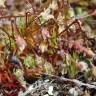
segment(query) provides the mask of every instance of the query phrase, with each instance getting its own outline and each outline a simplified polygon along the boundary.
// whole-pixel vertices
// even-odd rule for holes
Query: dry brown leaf
[[[27,45],[26,41],[21,37],[19,35],[15,37],[16,43],[20,51],[23,51]]]

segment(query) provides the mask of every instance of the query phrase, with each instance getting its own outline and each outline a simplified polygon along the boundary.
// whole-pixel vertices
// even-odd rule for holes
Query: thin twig
[[[26,15],[18,15],[16,16],[4,16],[0,17],[0,19],[3,19],[10,18],[8,19],[13,18],[24,17],[26,17]]]
[[[74,83],[79,86],[84,86],[90,89],[96,89],[96,86],[91,84],[85,83],[83,83],[83,82],[76,79],[70,79],[62,77],[61,77],[54,75],[48,74],[44,73],[46,74],[42,74],[50,77],[53,77],[63,81],[71,82]]]

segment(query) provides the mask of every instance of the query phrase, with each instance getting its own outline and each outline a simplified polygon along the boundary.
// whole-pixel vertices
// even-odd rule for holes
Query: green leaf
[[[76,52],[73,52],[73,56],[72,56],[74,61],[76,61],[78,58],[78,56]]]
[[[30,55],[28,55],[24,61],[25,66],[28,68],[33,68],[34,67],[36,63],[35,64],[35,59],[31,53]]]
[[[78,70],[76,66],[76,62],[77,56],[74,52],[73,58],[72,56],[67,62],[68,64],[68,73],[71,78],[75,78],[78,72]]]

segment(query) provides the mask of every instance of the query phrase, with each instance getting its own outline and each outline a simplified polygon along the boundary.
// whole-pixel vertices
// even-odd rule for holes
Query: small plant
[[[73,96],[73,92],[74,90],[76,94],[83,93],[85,94],[88,90],[91,95],[92,90],[91,92],[89,89],[96,89],[96,87],[94,83],[96,78],[95,77],[95,68],[96,70],[95,63],[95,38],[95,34],[93,38],[92,35],[93,37],[92,29],[91,29],[90,28],[88,21],[93,20],[92,15],[93,17],[96,15],[96,11],[95,10],[91,13],[86,12],[86,10],[81,8],[82,3],[80,3],[80,8],[75,10],[70,4],[68,0],[34,0],[34,4],[31,0],[17,1],[19,0],[13,0],[11,1],[9,0],[5,2],[5,4],[7,12],[7,16],[0,14],[0,70],[0,96],[18,96],[18,94],[21,96],[27,96],[27,94],[30,96],[35,96],[35,91],[36,89],[36,93],[40,95],[41,93],[45,96],[43,93],[47,91],[48,95],[51,87],[51,93],[57,94],[56,96],[59,94],[64,93],[64,96],[70,94]],[[24,11],[23,15],[14,15],[14,12],[21,12],[24,8]],[[87,1],[83,3],[88,7]],[[46,80],[50,81],[50,85],[49,83],[43,83],[47,81]],[[57,87],[58,92],[53,90]],[[22,3],[25,6],[22,10]],[[87,19],[85,19],[90,17],[92,18],[87,21]],[[40,83],[42,78],[43,82],[44,81],[42,84]],[[42,87],[44,92],[42,93],[41,91]],[[95,27],[92,24],[92,28]],[[87,87],[85,88],[81,87],[83,86]],[[74,2],[72,0],[70,2]],[[38,84],[35,82],[39,82]],[[61,88],[61,84],[62,82],[62,86]],[[38,91],[40,88],[40,92]],[[84,92],[81,90],[85,90]],[[29,85],[32,84],[32,86]],[[77,11],[77,16],[76,14]]]

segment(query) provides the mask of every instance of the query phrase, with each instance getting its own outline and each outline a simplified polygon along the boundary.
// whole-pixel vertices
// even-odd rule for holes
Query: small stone
[[[71,88],[69,91],[69,94],[73,96],[78,96],[79,95],[76,89],[75,88]]]
[[[48,92],[49,95],[53,95],[53,86],[50,86]]]

